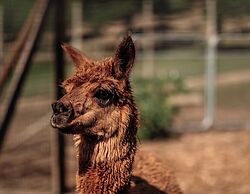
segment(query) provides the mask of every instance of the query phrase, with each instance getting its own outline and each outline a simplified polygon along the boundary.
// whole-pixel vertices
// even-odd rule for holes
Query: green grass
[[[166,55],[165,58],[161,57],[154,59],[155,71],[156,75],[160,76],[160,77],[169,75],[173,72],[178,74],[184,78],[192,76],[198,76],[204,74],[205,70],[206,62],[203,57],[202,53],[194,53],[196,52],[191,53],[187,51],[182,51],[185,52],[190,53],[190,55],[183,55],[181,52],[179,57],[176,52],[174,55],[177,58],[170,58],[170,55]],[[246,70],[250,70],[250,64],[249,66],[250,57],[247,53],[241,54],[242,53],[232,54],[218,54],[218,72],[221,73],[233,71]],[[143,62],[141,58],[139,58],[135,66],[135,76],[141,76]]]

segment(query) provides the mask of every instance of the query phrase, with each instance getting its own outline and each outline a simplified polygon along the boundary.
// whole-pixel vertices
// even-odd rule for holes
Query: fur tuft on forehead
[[[97,89],[101,88],[109,91],[113,93],[116,97],[119,104],[123,104],[123,103],[127,102],[127,100],[132,94],[130,88],[130,84],[128,80],[129,79],[123,79],[121,80],[117,79],[116,75],[114,71],[114,67],[115,63],[113,58],[107,58],[97,61],[92,61],[92,62],[88,67],[88,68],[83,70],[79,68],[76,71],[73,75],[63,82],[62,85],[66,91],[68,93],[72,91],[74,89],[83,86],[86,91],[86,86],[91,86],[87,88],[90,90],[89,93],[93,92]]]
[[[116,80],[113,75],[113,70],[114,62],[113,58],[106,58],[99,61],[91,61],[93,62],[87,66],[89,67],[84,69],[78,68],[77,68],[74,74],[62,83],[63,87],[67,87],[69,85],[76,87],[88,82],[92,83],[97,82],[105,82],[105,80],[111,80],[112,83],[116,82]]]

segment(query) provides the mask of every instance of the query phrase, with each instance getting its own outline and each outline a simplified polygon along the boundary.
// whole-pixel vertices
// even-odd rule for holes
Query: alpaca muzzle
[[[57,101],[50,106],[52,106],[53,114],[51,118],[51,123],[52,127],[60,129],[64,129],[69,127],[69,123],[71,122],[74,117],[74,113],[73,108],[71,104],[66,105],[61,102]]]

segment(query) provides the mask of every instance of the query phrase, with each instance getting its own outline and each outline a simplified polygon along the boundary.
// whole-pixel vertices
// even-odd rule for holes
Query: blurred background
[[[192,194],[210,193],[217,194],[250,194],[250,43],[250,0],[128,0],[124,1],[110,0],[1,0],[0,4],[0,116],[1,120],[0,137],[0,194],[39,193],[55,193],[54,185],[58,185],[57,161],[64,159],[62,179],[65,183],[59,193],[73,192],[75,183],[76,160],[71,137],[58,137],[48,123],[51,115],[50,104],[62,93],[57,87],[63,79],[74,71],[71,62],[67,57],[63,63],[60,42],[67,42],[95,59],[112,56],[117,46],[126,32],[130,30],[136,46],[137,56],[131,79],[135,97],[140,111],[139,149],[152,152],[174,171],[184,192]],[[57,153],[62,153],[63,141],[65,145],[65,153],[56,159]]]

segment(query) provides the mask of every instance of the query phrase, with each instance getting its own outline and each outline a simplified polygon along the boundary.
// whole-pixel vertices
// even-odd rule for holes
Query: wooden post
[[[206,0],[206,8],[207,14],[206,18],[207,22],[206,21],[207,27],[206,26],[207,32],[207,54],[206,63],[207,61],[206,68],[206,87],[207,85],[205,96],[205,105],[204,110],[205,110],[204,114],[203,127],[206,129],[210,128],[213,126],[215,117],[216,95],[216,89],[217,67],[217,48],[218,44],[217,23],[217,11],[216,4],[217,4],[216,0]]]
[[[63,92],[59,85],[64,79],[64,63],[63,52],[61,47],[61,43],[65,40],[65,0],[54,0],[55,12],[55,43],[54,41],[55,49],[55,74],[56,99],[63,97]],[[65,190],[65,152],[64,145],[65,141],[64,136],[54,129],[52,129],[51,140],[52,168],[52,194],[62,194]]]
[[[142,45],[143,47],[143,57],[142,76],[145,78],[151,78],[155,75],[154,62],[154,51],[153,26],[152,28],[153,22],[153,12],[154,14],[153,7],[153,0],[144,0],[143,3],[143,14],[144,20],[148,22],[144,24],[145,26]]]
[[[83,13],[82,15],[83,5],[83,0],[77,1],[72,1],[72,19],[71,21],[72,27],[71,31],[72,29],[71,43],[72,45],[80,50],[82,50],[82,37],[83,33],[82,20]]]

